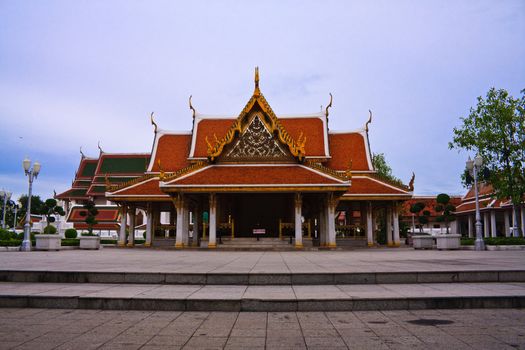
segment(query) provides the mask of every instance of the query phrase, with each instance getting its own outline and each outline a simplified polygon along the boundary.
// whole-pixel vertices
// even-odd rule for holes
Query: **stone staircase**
[[[270,251],[284,251],[295,250],[294,245],[289,243],[289,238],[281,240],[275,237],[260,237],[258,241],[257,238],[247,237],[237,237],[232,239],[231,237],[221,237],[221,243],[217,244],[217,248],[222,250],[243,251],[255,251],[259,250]]]

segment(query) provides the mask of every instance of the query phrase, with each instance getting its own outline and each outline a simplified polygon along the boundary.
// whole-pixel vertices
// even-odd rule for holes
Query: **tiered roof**
[[[479,201],[480,211],[483,211],[491,209],[504,209],[508,208],[512,206],[512,201],[509,199],[497,199],[495,196],[493,187],[489,183],[479,182],[478,185],[478,195]],[[457,208],[457,213],[462,214],[475,213],[475,196],[474,187],[471,187],[462,199],[461,204]]]

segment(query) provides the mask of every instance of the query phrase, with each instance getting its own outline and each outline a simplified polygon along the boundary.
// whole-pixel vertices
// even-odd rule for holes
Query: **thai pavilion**
[[[328,130],[330,104],[319,113],[290,116],[277,116],[261,92],[259,86],[259,74],[256,68],[254,93],[237,117],[221,117],[202,115],[189,102],[193,117],[193,128],[187,132],[171,132],[158,128],[151,115],[154,132],[152,151],[146,154],[109,154],[100,150],[99,158],[82,157],[72,188],[56,197],[75,204],[69,208],[68,220],[81,227],[80,205],[90,198],[99,206],[98,225],[111,225],[118,233],[120,246],[134,246],[135,234],[126,235],[144,222],[136,216],[144,216],[145,247],[168,240],[177,248],[192,246],[215,248],[222,242],[240,237],[271,237],[289,240],[298,249],[318,242],[321,247],[333,248],[351,241],[371,246],[375,244],[379,216],[386,222],[388,246],[400,245],[399,212],[402,201],[412,198],[413,178],[408,186],[384,179],[375,172],[372,163],[368,132],[371,117],[362,129],[346,132]]]

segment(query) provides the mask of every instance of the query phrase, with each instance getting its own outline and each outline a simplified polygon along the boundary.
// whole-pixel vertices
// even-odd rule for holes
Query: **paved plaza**
[[[481,270],[523,270],[525,266],[525,251],[439,251],[435,250],[419,251],[409,248],[385,249],[367,249],[350,251],[246,252],[200,251],[190,250],[161,250],[134,248],[127,249],[105,248],[98,251],[68,250],[53,252],[0,252],[0,270],[78,271],[123,272],[203,273],[305,273],[378,272],[440,271]]]
[[[37,309],[0,309],[0,349],[144,349],[304,349],[525,349],[525,310],[514,309],[391,311],[328,312],[254,313],[135,311],[63,310]]]

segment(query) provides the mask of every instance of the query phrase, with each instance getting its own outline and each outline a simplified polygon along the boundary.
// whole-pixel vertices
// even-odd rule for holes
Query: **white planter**
[[[449,250],[460,249],[460,241],[461,235],[457,234],[445,234],[441,235],[436,235],[437,247],[437,249],[442,250]]]
[[[81,236],[80,239],[80,249],[90,249],[95,250],[100,249],[100,237],[98,236]]]
[[[421,235],[417,236],[412,236],[413,241],[413,245],[414,249],[432,249],[433,247],[433,237],[428,235]]]
[[[39,235],[35,235],[36,243],[36,250],[60,250],[61,248],[61,236],[58,234],[49,235],[47,234],[37,234]]]

